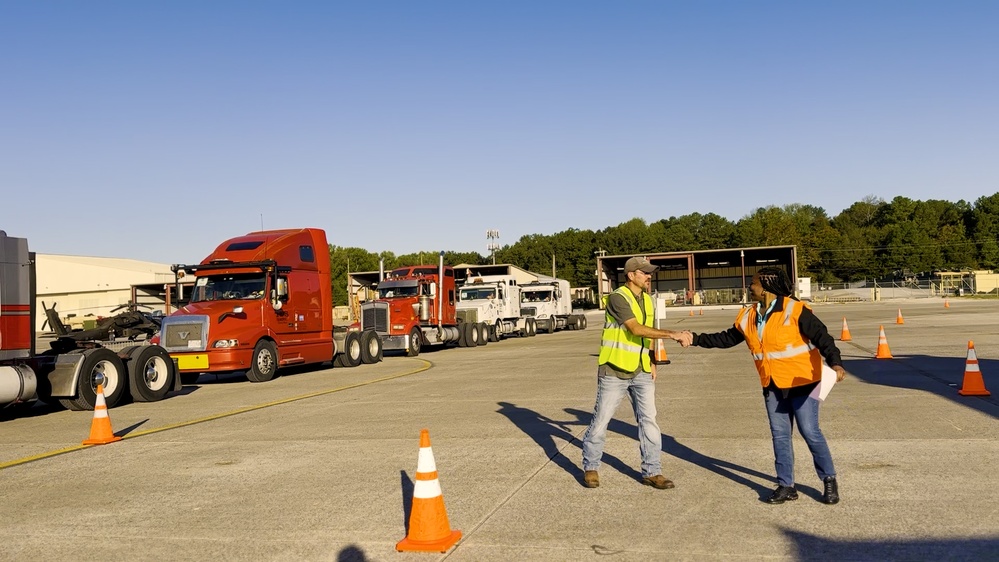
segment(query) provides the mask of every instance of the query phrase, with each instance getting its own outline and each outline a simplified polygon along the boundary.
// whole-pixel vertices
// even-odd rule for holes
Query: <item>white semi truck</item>
[[[521,286],[521,311],[523,316],[533,318],[538,329],[551,334],[557,330],[566,329],[574,330],[585,329],[587,324],[585,315],[572,313],[572,304],[568,281],[556,278],[549,281],[539,281],[527,284]]]
[[[532,336],[536,334],[535,319],[522,316],[521,301],[521,290],[514,275],[474,275],[465,279],[459,290],[459,299],[456,306],[458,318],[463,322],[487,327],[485,335],[488,341],[494,342],[505,336],[516,334],[522,336]]]

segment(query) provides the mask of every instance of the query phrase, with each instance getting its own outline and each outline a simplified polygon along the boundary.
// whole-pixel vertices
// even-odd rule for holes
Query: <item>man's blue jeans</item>
[[[630,395],[638,428],[639,442],[642,461],[641,468],[643,476],[654,476],[662,473],[661,457],[662,437],[656,420],[655,385],[650,373],[642,373],[631,379],[624,379],[611,375],[598,375],[597,394],[593,417],[584,437],[583,444],[583,471],[598,470],[606,439],[607,427],[621,401],[626,394]]]
[[[778,485],[794,487],[794,456],[792,442],[793,425],[797,422],[799,431],[811,452],[815,469],[820,479],[836,475],[828,445],[819,427],[818,418],[820,402],[805,395],[785,398],[781,392],[766,388],[763,390],[772,436]]]

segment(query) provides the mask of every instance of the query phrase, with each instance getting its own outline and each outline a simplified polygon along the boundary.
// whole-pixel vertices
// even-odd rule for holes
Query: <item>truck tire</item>
[[[247,378],[252,382],[266,382],[272,380],[276,373],[278,365],[278,354],[276,345],[272,341],[266,340],[261,340],[256,345],[252,356],[250,369],[246,371]]]
[[[549,334],[553,334],[555,331],[556,322],[556,318],[553,316],[551,317],[550,317],[548,321],[547,332]]]
[[[478,341],[478,345],[483,346],[487,345],[489,338],[488,339],[489,332],[489,328],[484,322],[473,325],[478,332],[477,337]]]
[[[164,398],[173,386],[174,380],[176,375],[173,362],[167,352],[162,347],[155,345],[145,345],[134,348],[130,354],[129,369],[129,385],[133,400],[140,402],[151,402],[158,401]]]
[[[346,334],[343,352],[341,355],[341,366],[351,368],[356,367],[362,363],[364,351],[364,347],[362,343],[362,333],[355,331]]]
[[[125,393],[127,386],[127,372],[121,358],[109,349],[103,348],[95,348],[81,352],[84,357],[80,369],[80,374],[76,387],[76,397],[69,399],[60,399],[59,403],[68,409],[77,411],[94,410],[97,398],[96,391],[99,377],[103,378],[105,402],[108,408],[112,408],[120,402]]]
[[[490,342],[498,342],[500,338],[501,328],[501,321],[497,320],[496,324],[492,325],[489,330],[488,338]]]
[[[422,347],[422,333],[418,328],[414,327],[410,334],[410,343],[406,355],[409,357],[415,357],[419,355]]]
[[[365,364],[372,364],[380,362],[383,357],[383,349],[382,342],[377,333],[371,330],[367,330],[361,333],[361,362]]]
[[[587,320],[585,315],[579,315],[579,329],[581,330],[585,330],[587,326]]]
[[[536,319],[531,317],[530,322],[530,326],[528,332],[528,337],[532,337],[536,336],[537,332],[537,326]]]
[[[467,328],[466,343],[468,347],[474,347],[479,345],[479,334],[478,329],[476,324],[472,323],[467,323]]]

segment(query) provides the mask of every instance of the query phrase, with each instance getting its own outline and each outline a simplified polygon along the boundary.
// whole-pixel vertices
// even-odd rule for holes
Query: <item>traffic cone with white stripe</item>
[[[842,324],[842,328],[840,340],[845,342],[852,341],[851,333],[848,327],[847,321],[845,317],[843,317]]]
[[[420,445],[412,505],[409,520],[408,536],[396,544],[397,551],[437,552],[445,552],[462,537],[461,531],[451,531],[439,482],[435,463],[430,443],[429,433],[428,429],[421,429]]]
[[[959,395],[970,396],[990,396],[991,394],[985,387],[981,371],[980,370],[973,342],[969,340],[965,372],[962,387],[959,391]]]
[[[893,357],[891,354],[887,341],[883,326],[880,326],[879,340],[875,358],[882,359],[892,359]]]
[[[670,364],[671,362],[668,358],[665,343],[665,339],[657,338],[654,344],[654,353],[652,363],[658,365]]]
[[[94,445],[105,444],[121,440],[122,438],[115,435],[112,429],[105,398],[102,384],[98,384],[96,392],[96,397],[94,414],[89,438],[83,441],[82,444],[87,445]]]
[[[896,324],[900,325],[904,324],[904,320],[899,307],[896,320]]]

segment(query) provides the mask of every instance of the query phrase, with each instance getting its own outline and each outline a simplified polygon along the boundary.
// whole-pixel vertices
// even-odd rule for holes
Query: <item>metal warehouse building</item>
[[[656,294],[668,304],[683,305],[702,305],[744,303],[748,301],[748,286],[754,273],[764,267],[783,267],[792,279],[797,279],[797,266],[796,245],[748,248],[641,254],[660,269],[653,274],[650,292]],[[604,297],[626,282],[624,271],[625,262],[636,255],[616,255],[597,257],[598,302],[602,303]],[[804,292],[799,284],[799,293]],[[803,298],[809,295],[799,294]]]

